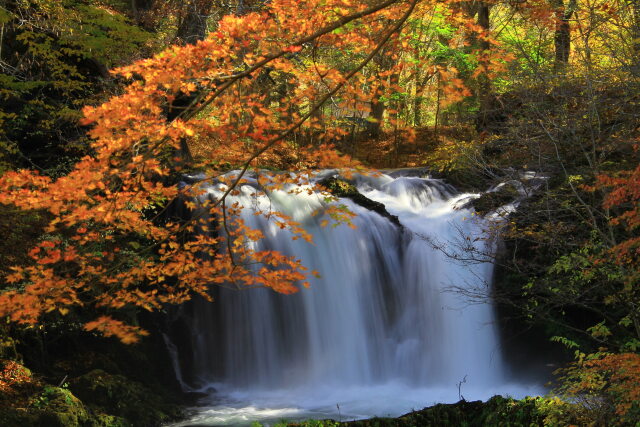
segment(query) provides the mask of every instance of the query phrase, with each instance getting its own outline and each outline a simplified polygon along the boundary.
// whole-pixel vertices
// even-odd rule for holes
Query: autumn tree
[[[416,10],[417,2],[389,0],[368,6],[341,0],[293,2],[282,0],[270,2],[265,10],[221,19],[216,30],[200,42],[170,48],[154,57],[117,69],[115,73],[131,82],[124,92],[101,106],[85,108],[83,123],[91,126],[91,154],[82,158],[67,175],[55,179],[27,169],[3,174],[1,203],[26,211],[47,211],[51,218],[40,241],[28,252],[32,262],[15,266],[5,279],[8,284],[0,297],[0,313],[21,324],[35,324],[42,316],[81,310],[97,310],[98,315],[84,327],[131,343],[144,333],[127,314],[139,309],[155,310],[169,303],[182,303],[195,294],[208,298],[209,286],[233,282],[239,286],[266,286],[283,293],[295,292],[310,274],[298,260],[276,252],[252,250],[248,243],[262,239],[260,231],[248,229],[239,216],[240,206],[226,204],[226,196],[235,193],[250,169],[258,178],[263,192],[276,191],[288,182],[308,186],[315,169],[355,165],[326,143],[342,131],[334,126],[324,130],[324,141],[306,146],[292,144],[290,137],[303,128],[316,126],[313,114],[331,97],[359,90],[365,68],[392,37],[401,32],[408,17]],[[206,148],[206,154],[190,167],[205,171],[225,192],[217,201],[197,207],[192,201],[199,192],[198,186],[180,188],[173,183],[184,165],[173,158],[182,141]],[[268,65],[272,74],[289,74],[295,81],[294,89],[275,105],[265,105],[253,82]],[[317,45],[354,53],[354,66],[342,71],[321,63],[302,65],[296,60],[301,51]],[[160,221],[157,213],[178,197],[196,212],[190,222]],[[259,212],[282,227],[290,229],[295,238],[312,239],[297,223],[279,212]],[[296,178],[263,172],[256,167],[280,162],[283,155],[299,173]],[[217,233],[195,234],[196,225],[219,228]],[[173,100],[186,94],[192,101],[186,106],[175,107]],[[221,164],[239,168],[236,174],[220,175]],[[204,223],[203,214],[216,218],[217,224]]]

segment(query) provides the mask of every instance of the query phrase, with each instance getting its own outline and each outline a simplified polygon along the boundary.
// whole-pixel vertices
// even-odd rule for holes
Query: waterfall
[[[246,208],[243,213],[246,224],[265,233],[258,249],[277,250],[301,259],[306,267],[319,271],[323,277],[313,280],[310,287],[292,295],[280,295],[268,289],[217,290],[214,303],[195,302],[186,316],[189,329],[179,332],[190,348],[177,355],[192,373],[192,380],[202,391],[211,391],[211,397],[187,425],[212,425],[282,417],[356,418],[377,415],[396,415],[435,403],[488,397],[505,391],[506,380],[493,308],[489,301],[470,301],[466,294],[488,289],[494,268],[490,262],[494,244],[485,221],[463,205],[470,195],[460,194],[439,180],[413,176],[358,176],[353,180],[362,195],[384,204],[389,212],[398,217],[403,227],[346,199],[338,200],[356,214],[355,229],[345,226],[321,228],[322,218],[312,214],[326,202],[316,194],[289,194],[283,190],[255,197],[255,183],[248,182],[228,203],[237,202],[244,206],[282,211],[300,223],[314,236],[314,244],[291,239],[290,232]],[[220,186],[210,186],[201,199],[220,197]]]

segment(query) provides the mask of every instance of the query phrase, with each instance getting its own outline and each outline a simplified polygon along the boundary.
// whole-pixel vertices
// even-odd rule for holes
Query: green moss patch
[[[97,411],[103,412],[124,418],[136,426],[152,426],[176,418],[180,412],[177,406],[168,405],[155,393],[140,383],[131,380],[121,375],[110,374],[100,369],[95,369],[86,374],[70,380],[70,388],[79,398]]]

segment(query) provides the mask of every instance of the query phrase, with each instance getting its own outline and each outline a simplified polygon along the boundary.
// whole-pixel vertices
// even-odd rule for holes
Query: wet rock
[[[554,401],[549,402],[543,398],[527,398],[520,400],[495,396],[486,402],[462,400],[453,404],[439,404],[395,418],[374,418],[362,420],[343,422],[329,420],[295,423],[288,424],[289,426],[302,427],[411,427],[417,426],[424,427],[466,426],[471,427],[500,426],[534,426],[543,425],[548,418],[548,414],[553,411]],[[559,424],[551,423],[555,425],[568,425],[576,420],[566,416]]]
[[[355,186],[347,181],[334,176],[323,180],[320,184],[324,186],[330,193],[337,197],[347,198],[351,200],[355,203],[388,219],[394,224],[402,228],[402,226],[397,216],[390,214],[382,203],[372,200],[361,194]]]
[[[521,196],[517,188],[509,184],[504,184],[494,190],[496,191],[491,191],[484,193],[478,198],[471,201],[471,204],[479,214],[483,214],[493,211],[506,204],[513,202]]]

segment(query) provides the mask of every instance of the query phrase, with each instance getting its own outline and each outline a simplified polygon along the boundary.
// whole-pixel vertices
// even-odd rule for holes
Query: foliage
[[[623,353],[619,354],[603,353],[589,355],[580,354],[577,360],[568,367],[560,370],[562,383],[558,390],[562,395],[579,403],[573,410],[583,419],[597,422],[603,425],[634,425],[640,416],[640,356],[636,353]]]
[[[86,139],[82,137],[85,131],[78,126],[82,105],[101,101],[105,88],[110,86],[107,68],[137,56],[149,40],[150,34],[132,24],[124,14],[105,3],[73,0],[19,0],[3,6],[0,58],[2,66],[0,70],[0,171],[17,166],[37,167],[48,170],[49,174],[62,174],[69,170],[73,162],[87,151]]]
[[[10,360],[4,361],[2,369],[0,372],[0,392],[4,394],[9,395],[15,391],[14,388],[21,385],[32,381],[31,374],[29,370],[15,361]]]
[[[635,286],[638,268],[634,250],[635,230],[631,227],[637,214],[634,210],[633,173],[638,157],[633,147],[638,136],[636,126],[638,115],[636,92],[627,88],[637,87],[638,81],[631,80],[624,85],[594,83],[596,77],[587,74],[566,76],[549,90],[547,85],[532,84],[526,91],[512,92],[502,98],[508,115],[499,133],[486,143],[479,156],[470,159],[485,171],[496,171],[502,180],[506,165],[541,171],[549,177],[536,194],[525,202],[502,228],[510,253],[502,265],[505,272],[498,276],[499,291],[506,293],[500,299],[507,304],[517,304],[519,311],[547,328],[551,335],[564,335],[585,346],[582,351],[591,352],[602,346],[623,351],[633,351],[639,335],[634,320],[637,316],[638,294]],[[597,72],[601,81],[612,82],[618,70],[603,69]],[[518,170],[506,174],[506,179],[518,178]]]
[[[45,238],[29,251],[31,265],[16,266],[6,279],[11,287],[0,296],[0,311],[19,323],[34,324],[43,314],[56,311],[65,316],[73,307],[94,306],[105,313],[84,326],[128,343],[136,341],[142,329],[106,314],[116,308],[126,314],[126,308],[158,309],[165,303],[182,303],[194,293],[207,297],[209,284],[234,283],[241,286],[265,286],[284,293],[292,293],[309,274],[298,260],[274,252],[253,250],[249,243],[261,240],[261,232],[247,228],[239,216],[241,206],[226,206],[224,197],[209,206],[204,204],[191,222],[159,221],[146,213],[153,204],[165,205],[168,200],[195,197],[198,188],[179,190],[169,178],[182,168],[173,156],[184,140],[207,140],[212,150],[210,160],[201,162],[201,168],[222,163],[245,165],[239,174],[217,178],[231,195],[254,160],[268,164],[270,147],[290,148],[287,137],[308,123],[315,107],[290,112],[290,105],[304,105],[318,98],[317,105],[344,89],[374,54],[346,74],[319,64],[300,70],[294,55],[311,42],[350,49],[358,53],[373,46],[376,53],[391,35],[397,31],[416,4],[394,6],[394,1],[369,8],[325,1],[315,7],[283,1],[271,3],[269,13],[252,13],[241,17],[227,16],[207,39],[194,45],[173,47],[155,57],[117,70],[125,79],[136,78],[123,93],[98,108],[85,108],[85,124],[94,123],[91,133],[93,155],[82,158],[68,175],[55,179],[27,170],[5,173],[2,179],[3,194],[0,201],[26,210],[41,209],[53,214]],[[282,106],[273,110],[262,104],[264,96],[251,81],[258,77],[266,63],[274,73],[295,73],[299,89],[288,95]],[[317,147],[295,147],[302,171],[295,183],[304,184],[314,168],[349,164],[335,151],[324,145]],[[200,235],[184,239],[193,229],[203,210],[219,219],[224,234]],[[262,212],[281,227],[291,229],[294,238],[311,239],[297,223],[281,213]],[[381,25],[372,15],[386,14],[394,24],[377,46],[369,32]],[[281,174],[257,178],[266,192],[280,190],[287,181]],[[373,26],[356,26],[349,36],[332,34],[334,30],[362,18]],[[192,96],[191,104],[170,121],[174,101],[181,96]],[[328,88],[318,86],[318,66],[324,70],[321,76]],[[308,20],[298,19],[306,12]]]
[[[640,265],[640,238],[637,231],[640,227],[640,166],[632,170],[624,170],[617,172],[616,176],[606,175],[597,176],[598,185],[609,190],[606,195],[603,206],[607,210],[617,210],[610,219],[611,224],[622,229],[620,235],[608,252],[615,264],[622,269],[622,279],[624,284],[619,296],[624,300],[634,302],[638,300],[637,284],[640,279],[638,265]],[[635,307],[634,311],[628,315],[627,321],[633,323],[640,337],[640,307]],[[633,148],[638,150],[638,145]]]

